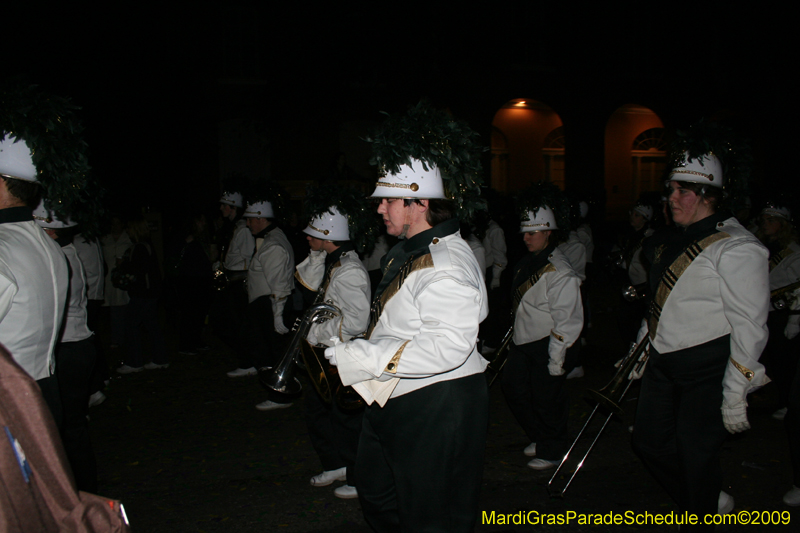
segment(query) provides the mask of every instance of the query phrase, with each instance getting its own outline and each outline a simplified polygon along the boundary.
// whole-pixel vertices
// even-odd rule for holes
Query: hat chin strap
[[[406,238],[409,229],[411,224],[409,218],[410,218],[409,207],[411,206],[406,206],[405,221],[402,232],[398,236],[397,238],[402,240]]]
[[[410,224],[404,224],[402,232],[400,234],[397,238],[402,240],[406,238],[406,235],[410,227]]]

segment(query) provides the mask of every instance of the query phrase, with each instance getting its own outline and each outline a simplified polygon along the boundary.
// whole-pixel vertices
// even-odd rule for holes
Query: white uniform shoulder
[[[578,277],[577,273],[571,264],[566,254],[558,248],[555,248],[549,256],[548,261],[555,267],[557,272]]]
[[[446,236],[434,238],[429,246],[433,265],[433,270],[438,273],[449,271],[458,271],[467,273],[467,279],[476,287],[483,286],[485,291],[484,276],[476,256],[467,242],[458,233]]]

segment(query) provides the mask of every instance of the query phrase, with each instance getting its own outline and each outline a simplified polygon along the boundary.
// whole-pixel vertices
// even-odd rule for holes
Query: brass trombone
[[[771,291],[770,296],[771,303],[776,310],[783,310],[789,307],[794,299],[791,294],[795,290],[800,286],[800,280]]]
[[[485,371],[487,375],[488,386],[491,387],[500,375],[508,359],[508,349],[513,336],[513,321],[511,326],[503,338],[499,347],[492,355],[490,362],[487,366]]]
[[[587,396],[597,402],[594,408],[564,457],[548,482],[548,491],[551,497],[563,497],[569,487],[602,434],[611,418],[616,414],[620,415],[624,412],[620,404],[633,382],[631,375],[642,371],[648,359],[649,335],[646,336],[633,347],[619,365],[618,371],[607,385],[598,391],[588,390]],[[560,491],[553,488],[554,481],[567,462],[571,453],[584,434],[590,423],[601,406],[609,413],[590,445],[564,486]]]

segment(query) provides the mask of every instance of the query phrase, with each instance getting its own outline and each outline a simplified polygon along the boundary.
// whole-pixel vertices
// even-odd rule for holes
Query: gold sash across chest
[[[403,265],[397,275],[382,293],[380,297],[375,299],[372,304],[370,311],[370,319],[365,338],[369,339],[385,307],[389,301],[400,289],[409,275],[416,271],[433,267],[433,261],[430,253],[417,257],[410,257]]]
[[[718,232],[690,244],[663,273],[654,297],[650,304],[648,322],[650,338],[654,341],[662,310],[676,283],[693,261],[709,246],[719,241],[731,237],[727,232]]]
[[[549,272],[555,272],[556,270],[553,264],[548,262],[547,264],[542,267],[525,281],[516,288],[513,294],[513,300],[512,313],[516,313],[516,310],[521,302],[526,292],[532,288],[541,278],[545,274]]]
[[[793,253],[794,253],[790,247],[786,247],[779,252],[770,257],[769,264],[769,270],[770,272],[784,259]]]

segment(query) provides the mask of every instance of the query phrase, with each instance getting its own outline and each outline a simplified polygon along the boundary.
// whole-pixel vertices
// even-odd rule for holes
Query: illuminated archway
[[[612,219],[621,219],[625,217],[628,209],[635,203],[642,193],[656,191],[662,187],[661,178],[666,157],[663,135],[663,121],[651,110],[638,104],[627,104],[617,109],[608,120],[605,133],[605,183],[607,194],[607,216]]]
[[[493,128],[491,140],[492,166],[491,185],[495,190],[505,192],[514,192],[522,189],[530,183],[544,179],[553,181],[563,188],[564,184],[564,166],[563,162],[565,150],[563,124],[559,115],[548,106],[535,100],[525,99],[514,99],[505,104],[496,114],[492,123]]]

